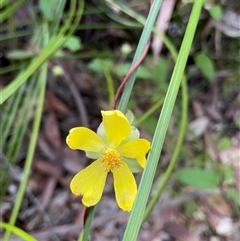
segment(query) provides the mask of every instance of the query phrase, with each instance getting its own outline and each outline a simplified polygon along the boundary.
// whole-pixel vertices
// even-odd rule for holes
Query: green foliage
[[[195,63],[200,70],[206,78],[210,81],[212,81],[215,77],[215,68],[214,63],[211,58],[210,58],[203,52],[199,52],[201,53],[196,54],[194,58],[195,62]]]
[[[1,14],[0,23],[4,22],[6,19],[10,18],[17,9],[27,1],[25,0],[19,0],[12,4],[8,4],[9,1],[3,1],[0,6],[3,7],[6,3],[7,7],[2,11],[1,10]]]
[[[165,92],[167,89],[168,83],[166,83],[166,82],[169,77],[169,70],[170,72],[169,66],[171,66],[169,59],[161,58],[161,59],[155,66],[150,68],[151,73],[152,77],[152,78],[155,82],[156,83],[162,88],[164,88]]]
[[[202,153],[198,155],[197,155],[194,157],[192,162],[194,167],[196,167],[203,168],[204,166],[204,154]]]
[[[177,171],[175,175],[176,175],[177,180],[184,184],[195,188],[204,189],[208,189],[215,188],[218,186],[219,180],[219,176],[217,172],[213,170],[207,170],[196,168],[182,168]]]
[[[107,68],[109,69],[118,76],[122,78],[123,77],[127,74],[131,66],[131,64],[127,62],[120,64],[114,64],[113,60],[111,59],[105,59],[104,62]],[[88,64],[88,68],[96,72],[102,73],[102,68],[101,61],[98,59],[94,59]],[[146,67],[140,66],[139,67],[137,73],[137,77],[140,78],[151,78],[152,76],[150,72]]]
[[[0,222],[0,228],[4,228],[4,229],[9,231],[13,233],[17,236],[23,240],[28,241],[37,241],[36,239],[23,230],[13,225],[7,224],[9,223]]]
[[[221,167],[223,171],[224,177],[224,181],[226,181],[230,183],[232,183],[234,178],[234,174],[231,166],[223,164],[222,163]]]
[[[173,54],[169,43],[165,37],[160,35],[154,27],[154,17],[149,15],[150,21],[146,22],[145,18],[130,8],[129,3],[110,0],[105,0],[109,5],[125,13],[119,15],[112,12],[110,8],[105,6],[104,10],[94,9],[93,12],[102,13],[116,21],[113,26],[117,28],[145,28],[132,63],[128,62],[131,57],[127,55],[133,50],[127,46],[126,50],[122,51],[119,60],[116,52],[103,49],[96,51],[94,47],[87,52],[88,44],[83,53],[79,53],[82,47],[81,39],[72,34],[77,29],[110,28],[110,25],[96,23],[91,25],[78,24],[82,10],[77,10],[74,1],[70,1],[69,13],[63,13],[65,1],[51,0],[39,0],[39,7],[41,11],[40,22],[38,18],[34,29],[26,34],[34,34],[34,38],[40,42],[31,41],[38,51],[15,49],[7,50],[8,58],[15,61],[24,60],[22,65],[16,68],[22,70],[1,93],[0,103],[4,102],[0,126],[3,140],[0,144],[2,149],[6,147],[6,160],[0,164],[0,174],[4,183],[0,183],[2,187],[11,179],[8,159],[13,160],[13,164],[21,147],[30,120],[38,122],[38,127],[41,116],[39,112],[37,118],[33,115],[39,95],[39,86],[31,86],[31,84],[39,82],[39,68],[44,67],[41,71],[46,77],[46,64],[51,57],[58,58],[62,57],[73,58],[93,58],[88,65],[89,70],[103,74],[107,84],[107,90],[110,104],[114,96],[114,77],[121,79],[127,74],[132,64],[138,59],[151,31],[163,39],[164,45],[171,54],[170,57],[164,54],[155,66],[148,65],[148,58],[144,61],[130,80],[129,84],[124,91],[119,107],[123,110],[132,106],[137,109],[139,102],[133,98],[129,99],[135,78],[145,79],[144,84],[149,82],[152,88],[146,89],[146,94],[152,92],[145,107],[146,113],[140,114],[136,121],[138,126],[141,122],[151,134],[155,134],[148,160],[148,165],[145,170],[139,191],[139,195],[136,201],[136,206],[132,212],[124,240],[128,240],[132,235],[136,236],[138,231],[145,206],[162,146],[184,69],[185,58],[188,54],[189,46],[193,48],[195,64],[204,76],[210,81],[214,80],[216,71],[214,61],[202,49],[197,55],[188,37],[188,43],[183,44],[178,61],[174,70],[170,86],[169,84],[170,74],[174,65],[172,58],[176,58],[177,53]],[[192,159],[193,168],[183,168],[176,171],[176,179],[182,184],[201,189],[217,188],[219,182],[234,183],[234,177],[232,168],[224,164],[217,168],[223,172],[221,176],[214,170],[205,170],[204,168],[209,161],[204,150]],[[148,216],[170,177],[176,163],[180,150],[188,154],[188,149],[182,144],[187,123],[187,99],[187,94],[181,93],[183,104],[181,108],[178,104],[182,124],[177,126],[180,134],[175,134],[178,144],[170,143],[171,148],[165,150],[170,151],[175,148],[169,167],[165,170],[163,181],[160,182],[157,196],[149,202],[144,219]],[[30,140],[29,153],[24,169],[25,178],[21,185],[21,192],[16,200],[14,215],[9,222],[13,224],[16,220],[25,188],[35,147],[38,130],[37,126]],[[26,1],[19,0],[13,5],[3,10],[3,20],[10,21],[14,11]],[[213,5],[208,12],[214,19],[219,20],[222,16],[222,8],[218,5]],[[240,206],[239,196],[235,188],[226,188],[227,197]],[[190,217],[197,207],[195,201],[187,201],[184,205],[185,214]],[[17,22],[13,28],[9,27],[9,33],[0,38],[14,38],[25,35],[17,31]],[[218,142],[218,149],[222,150],[231,146],[231,140],[225,136]],[[85,225],[84,240],[88,239],[91,221]],[[226,51],[235,61],[237,68],[239,58],[237,54],[232,57],[232,51]],[[233,88],[227,84],[222,88],[226,88],[226,97],[229,98],[229,88]],[[164,103],[159,122],[156,115]],[[9,225],[13,228],[5,228],[17,235],[14,225]],[[136,92],[141,93],[145,92],[140,84]],[[154,15],[160,10],[155,7],[150,14]],[[63,70],[56,68],[54,74],[61,74]],[[228,63],[227,68],[235,73],[234,68]],[[240,120],[235,121],[236,126],[240,128]],[[1,2],[6,5],[10,2],[6,0]],[[43,96],[38,103],[43,105]],[[196,4],[201,8],[200,0]],[[67,48],[70,51],[64,51],[63,47]],[[233,82],[232,86],[236,86],[237,82]],[[199,137],[196,141],[199,145],[200,141]],[[194,32],[193,24],[190,29]],[[195,13],[195,22],[198,15]],[[12,67],[10,71],[17,70]],[[78,1],[79,5],[84,1]],[[128,16],[125,20],[123,15]],[[64,24],[61,28],[59,23]],[[88,218],[93,218],[90,214]],[[164,102],[166,91],[167,95]],[[149,62],[152,64],[152,58]],[[44,36],[40,35],[44,32]]]
[[[94,59],[88,64],[88,68],[93,71],[98,72],[100,72],[101,74],[102,70],[101,61],[98,59]],[[104,63],[107,68],[112,69],[113,67],[113,60],[111,59],[104,59]]]
[[[15,60],[25,60],[32,57],[31,62],[27,62],[22,70],[11,83],[6,86],[0,93],[1,97],[0,101],[3,106],[3,116],[1,119],[0,126],[3,136],[3,141],[0,146],[6,151],[6,162],[0,171],[5,170],[5,174],[8,174],[10,164],[9,160],[14,162],[21,147],[30,119],[34,117],[30,139],[23,170],[23,174],[12,212],[10,218],[9,223],[6,227],[6,231],[3,240],[8,241],[12,232],[17,232],[14,227],[22,202],[31,168],[32,163],[42,116],[42,112],[45,94],[47,71],[47,60],[52,57],[54,53],[62,47],[72,35],[76,28],[82,15],[84,5],[82,0],[77,4],[75,0],[71,0],[69,14],[60,30],[59,25],[62,19],[63,11],[66,1],[63,0],[59,1],[43,1],[40,3],[45,19],[40,23],[36,23],[34,35],[30,42],[41,52],[35,57],[32,51],[18,50],[10,51],[8,57]],[[18,1],[17,3],[7,8],[4,14],[4,18],[9,16],[25,1]],[[80,48],[80,42],[73,39],[69,42],[74,52]],[[51,3],[51,23],[45,20],[50,18],[48,11]],[[8,183],[3,183],[1,177],[1,187],[6,187]],[[8,182],[10,178],[10,174],[8,177],[4,177],[4,182]],[[11,128],[14,128],[14,133],[10,135]],[[35,240],[28,236],[25,240]],[[36,104],[37,106],[35,113],[33,111]]]
[[[64,47],[68,48],[70,51],[75,52],[81,49],[81,42],[79,38],[75,36],[73,36],[69,37],[69,38],[63,46]]]
[[[210,15],[214,18],[214,19],[219,20],[222,18],[223,12],[222,14],[222,9],[220,5],[212,5],[212,6],[209,10]]]
[[[232,146],[232,142],[231,142],[230,138],[226,137],[224,137],[220,139],[218,143],[218,148],[219,150],[223,150],[227,148]]]
[[[8,52],[7,56],[9,59],[16,60],[22,60],[29,59],[35,56],[37,54],[33,52],[34,51],[28,50],[14,49],[16,50],[12,50]]]
[[[187,217],[192,217],[194,212],[196,211],[198,207],[195,201],[193,200],[186,200],[188,201],[184,202],[183,206],[184,210],[184,214],[185,213]]]
[[[116,73],[121,77],[123,77],[128,73],[130,68],[131,68],[131,63],[126,62],[122,64],[119,64],[116,69]],[[147,68],[143,66],[139,66],[139,68],[138,68],[136,77],[139,78],[145,79],[146,78],[150,78],[152,77],[151,73]]]
[[[144,216],[144,209],[145,209],[157,166],[169,123],[180,85],[183,78],[184,71],[190,51],[195,32],[201,12],[203,1],[194,1],[193,7],[185,34],[183,40],[176,62],[165,99],[163,105],[161,113],[159,117],[155,132],[153,138],[150,152],[147,159],[147,163],[141,180],[139,185],[139,189],[137,195],[128,223],[123,239],[124,241],[137,239],[137,235],[141,225],[141,220]],[[152,11],[151,11],[148,18],[156,18],[161,2],[155,0],[151,9],[152,10],[157,11],[156,14],[151,16]],[[131,92],[131,85],[133,85],[134,81],[127,86],[129,89],[124,96],[124,93],[122,96],[122,103],[126,102],[123,98],[126,97],[128,103],[128,98],[127,96],[129,91]],[[167,181],[171,174],[173,167],[168,170],[166,181]],[[147,26],[151,29],[153,25],[148,25],[149,22],[147,20],[145,27]],[[124,104],[119,106],[124,110]],[[172,165],[174,166],[175,160]],[[158,4],[158,7],[155,6]]]
[[[53,15],[54,9],[55,6],[56,8],[56,1],[57,1],[59,0],[54,0],[50,1],[46,0],[40,0],[39,3],[39,7],[43,15],[48,21],[52,21],[54,18],[54,13]]]
[[[240,200],[239,195],[236,189],[234,188],[230,188],[232,189],[228,189],[227,192],[227,197],[231,199],[239,206],[240,206]]]

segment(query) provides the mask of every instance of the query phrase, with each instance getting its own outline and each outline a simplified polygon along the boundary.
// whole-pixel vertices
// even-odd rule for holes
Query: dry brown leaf
[[[234,180],[237,190],[240,196],[240,158],[239,160],[235,162],[233,166],[234,174]]]
[[[35,162],[33,164],[36,169],[41,172],[50,176],[57,178],[57,179],[61,177],[61,171],[59,167],[50,162],[48,162],[44,160],[35,160]]]
[[[50,203],[53,196],[53,194],[57,184],[57,182],[56,178],[50,176],[47,181],[46,186],[43,191],[41,195],[41,197],[40,202],[43,208],[46,208],[49,204]]]
[[[64,115],[69,115],[71,112],[69,108],[68,108],[66,104],[65,104],[57,97],[56,96],[53,92],[49,91],[46,92],[45,102],[47,106],[51,109],[52,109],[57,112]]]
[[[64,149],[63,147],[64,162],[63,165],[66,170],[72,174],[76,174],[79,171],[84,168],[87,161],[86,155],[82,153],[82,156],[81,153],[79,151],[75,151],[71,150],[67,145]]]
[[[213,195],[207,198],[203,198],[201,201],[201,207],[204,212],[205,212],[206,216],[206,218],[214,230],[220,235],[224,236],[228,236],[232,235],[234,230],[233,226],[233,222],[231,218],[231,213],[228,205],[222,197],[223,196],[217,195]]]
[[[52,112],[47,115],[49,116],[46,116],[44,126],[44,133],[46,137],[46,138],[51,145],[57,150],[61,150],[61,145],[62,147],[61,140],[58,124],[55,114]]]

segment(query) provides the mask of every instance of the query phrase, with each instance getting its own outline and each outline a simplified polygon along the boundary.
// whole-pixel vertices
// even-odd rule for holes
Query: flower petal
[[[78,127],[71,129],[68,136],[67,137],[66,141],[68,145],[71,149],[78,149],[86,151],[95,152],[100,152],[104,149],[105,145],[104,141],[99,137],[96,133],[89,129],[84,127]]]
[[[122,162],[122,166],[118,168],[114,168],[113,170],[114,184],[115,194],[118,205],[122,210],[127,211],[131,211],[133,204],[134,203],[137,191],[137,186],[133,175],[128,167],[126,163]]]
[[[75,175],[72,180],[70,184],[70,188],[72,192],[76,195],[83,195],[83,199],[82,200],[83,204],[88,207],[94,205],[99,202],[100,199],[102,195],[107,175],[107,173],[104,168],[101,164],[101,159],[99,159],[95,161],[90,165]]]
[[[150,148],[150,142],[144,139],[134,139],[136,140],[132,140],[124,144],[117,149],[121,156],[132,159],[136,159],[140,165],[144,168],[145,167],[146,159],[145,155],[146,155]]]
[[[115,111],[101,111],[103,118],[103,125],[105,130],[105,134],[110,147],[116,147],[125,139],[130,135],[131,131],[131,126],[129,122],[125,116],[122,112],[118,110],[113,110]]]

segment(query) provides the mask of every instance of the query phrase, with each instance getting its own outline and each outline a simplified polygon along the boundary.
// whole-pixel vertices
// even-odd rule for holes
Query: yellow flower
[[[84,127],[78,127],[71,129],[67,137],[66,142],[71,149],[79,149],[85,151],[88,158],[97,159],[87,167],[76,174],[73,178],[70,184],[71,191],[76,195],[83,195],[82,201],[84,205],[88,207],[97,204],[101,198],[107,175],[111,170],[114,180],[114,186],[116,198],[119,207],[125,211],[131,211],[137,192],[137,186],[132,172],[136,172],[144,168],[146,161],[146,155],[150,148],[150,142],[144,139],[139,139],[139,133],[137,129],[132,126],[124,114],[118,110],[112,111],[101,111],[103,119],[96,133],[89,129]]]

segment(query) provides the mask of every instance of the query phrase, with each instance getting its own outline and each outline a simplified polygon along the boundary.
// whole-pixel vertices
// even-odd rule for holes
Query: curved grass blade
[[[26,241],[37,241],[36,239],[23,230],[15,226],[8,224],[9,223],[0,222],[0,228],[4,228],[4,229],[9,231],[13,233],[17,236],[21,238]]]
[[[194,0],[194,4],[187,27],[180,50],[172,76],[168,90],[166,96],[153,139],[151,149],[149,153],[146,166],[142,176],[136,200],[134,204],[124,236],[123,241],[132,240],[136,240],[141,224],[148,198],[150,192],[154,177],[160,154],[167,130],[170,119],[173,109],[176,98],[180,85],[183,75],[184,70],[190,50],[201,10],[203,4],[203,0],[195,1]]]

